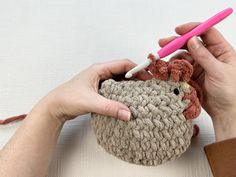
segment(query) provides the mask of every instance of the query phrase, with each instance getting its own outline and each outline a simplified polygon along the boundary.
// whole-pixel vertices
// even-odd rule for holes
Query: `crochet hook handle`
[[[187,33],[181,36],[180,36],[169,43],[157,52],[157,59],[163,58],[171,54],[177,50],[184,46],[189,39],[194,36],[198,36],[200,35],[216,24],[218,23],[230,15],[233,11],[233,9],[232,8],[228,8],[224,10],[223,10],[199,25]],[[145,68],[149,66],[151,62],[148,58],[144,62],[138,65],[126,73],[125,77],[127,78],[131,78],[133,75],[134,74]]]
[[[187,33],[177,38],[169,43],[157,52],[160,58],[163,58],[171,54],[182,47],[186,44],[188,40],[194,36],[198,36],[206,31],[230,15],[233,11],[233,9],[232,8],[228,8],[224,10],[223,10],[199,25]]]

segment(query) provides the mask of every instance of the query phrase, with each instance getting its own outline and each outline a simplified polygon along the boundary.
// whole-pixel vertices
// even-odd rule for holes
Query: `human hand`
[[[178,54],[174,57],[186,59],[188,60],[193,64],[194,68],[194,73],[192,79],[202,88],[204,96],[204,100],[202,104],[203,107],[208,113],[212,118],[217,141],[231,138],[236,136],[236,67],[236,53],[232,47],[216,29],[212,28],[202,35],[200,37],[202,41],[195,37],[189,40],[186,46],[184,48],[189,52],[182,52]],[[180,26],[175,29],[177,34],[182,35],[194,28],[194,27],[200,23],[191,22]],[[162,47],[175,38],[177,36],[171,36],[173,37],[164,38],[159,41],[159,45]]]
[[[123,74],[135,66],[135,64],[129,60],[125,59],[126,60],[120,60],[104,63],[99,64],[95,64],[86,69],[72,79],[53,90],[45,97],[42,99],[36,107],[39,109],[44,109],[46,106],[52,117],[56,117],[63,122],[67,120],[75,118],[77,116],[91,112],[93,112],[117,118],[124,120],[129,120],[131,114],[129,108],[125,105],[116,101],[110,100],[98,94],[99,85],[100,81],[102,81],[117,75]],[[143,70],[133,76],[142,80],[150,79],[151,75],[144,70]]]

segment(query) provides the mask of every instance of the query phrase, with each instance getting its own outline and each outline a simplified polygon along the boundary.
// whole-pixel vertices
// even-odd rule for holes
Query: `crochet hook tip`
[[[125,78],[130,78],[134,75],[131,74],[133,73],[127,72],[125,76]]]
[[[125,78],[131,78],[133,75],[134,74],[149,66],[151,62],[151,60],[150,59],[146,59],[144,62],[138,65],[126,73]]]
[[[150,65],[151,64],[151,60],[150,59],[146,59],[144,62],[138,65],[126,73],[125,78],[130,78],[136,73],[142,70],[143,69],[144,69]],[[158,56],[157,54],[156,59],[160,59],[159,54]]]

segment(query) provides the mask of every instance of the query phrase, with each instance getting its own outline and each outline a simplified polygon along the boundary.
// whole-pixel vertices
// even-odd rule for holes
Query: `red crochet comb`
[[[151,63],[147,68],[147,70],[151,72],[155,78],[166,81],[167,80],[170,78],[172,80],[176,82],[181,81],[189,82],[193,73],[193,67],[187,60],[177,59],[172,60],[168,62],[161,60],[156,59],[156,58],[153,54],[149,54],[148,57],[151,61]]]

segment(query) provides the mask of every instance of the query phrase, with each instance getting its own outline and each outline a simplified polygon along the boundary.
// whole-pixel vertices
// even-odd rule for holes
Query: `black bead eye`
[[[175,95],[179,95],[179,91],[176,87],[173,91]]]

